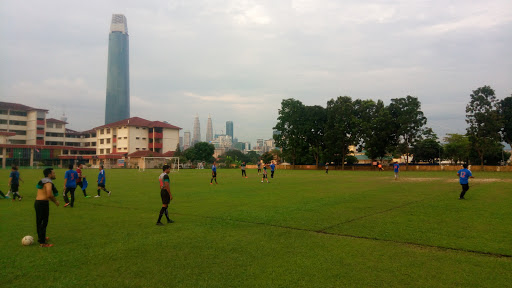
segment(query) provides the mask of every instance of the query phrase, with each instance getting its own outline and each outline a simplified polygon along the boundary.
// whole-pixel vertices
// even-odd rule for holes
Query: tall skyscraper
[[[227,121],[226,124],[226,135],[230,136],[232,140],[234,138],[233,135],[233,122],[231,121]]]
[[[213,130],[211,117],[209,114],[207,125],[206,138],[206,142],[209,142],[213,140]]]
[[[184,134],[184,143],[183,141],[184,150],[189,148],[191,145],[191,136],[190,131],[185,131]]]
[[[107,80],[105,118],[105,124],[107,124],[130,118],[130,99],[129,76],[129,38],[127,26],[127,21],[125,16],[121,14],[113,14],[110,30],[109,39],[108,57]]]
[[[193,136],[191,145],[193,145],[196,143],[201,142],[200,128],[200,124],[198,115],[197,114],[194,121],[193,132]]]

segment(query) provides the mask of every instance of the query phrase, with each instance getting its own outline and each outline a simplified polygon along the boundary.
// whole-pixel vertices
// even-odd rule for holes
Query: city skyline
[[[325,107],[328,100],[341,96],[363,99],[381,100],[388,105],[391,99],[411,95],[419,99],[429,127],[442,139],[446,133],[466,133],[465,110],[473,90],[488,84],[494,89],[499,100],[512,94],[512,62],[508,48],[512,43],[512,1],[492,0],[485,2],[452,1],[448,3],[437,1],[417,2],[400,0],[382,1],[325,1],[293,0],[280,2],[270,1],[238,1],[222,0],[213,2],[194,0],[163,3],[159,1],[90,1],[86,3],[50,0],[44,2],[28,0],[24,1],[1,1],[0,18],[10,25],[0,25],[0,50],[4,56],[0,71],[0,93],[3,101],[23,103],[48,109],[51,117],[58,118],[65,112],[72,129],[79,131],[105,123],[105,96],[109,42],[105,32],[113,14],[122,14],[130,19],[130,116],[165,121],[192,131],[194,113],[205,116],[212,112],[213,129],[219,131],[226,121],[233,121],[236,138],[253,143],[259,138],[270,139],[282,99],[294,98],[307,105],[319,105]],[[205,117],[200,125],[207,125]]]
[[[110,28],[108,48],[107,78],[105,108],[105,124],[108,124],[130,118],[130,89],[129,66],[129,37],[128,33],[127,20],[125,16],[121,14],[113,14]]]

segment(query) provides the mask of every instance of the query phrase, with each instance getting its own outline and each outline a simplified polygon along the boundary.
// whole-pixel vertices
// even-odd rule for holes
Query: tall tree
[[[278,121],[274,129],[280,132],[279,134],[274,134],[274,139],[276,143],[276,146],[281,147],[285,156],[289,157],[294,166],[296,162],[307,149],[307,145],[305,141],[304,121],[305,107],[302,102],[291,98],[282,100],[281,104],[281,108],[278,113]]]
[[[319,157],[323,150],[324,146],[324,134],[327,118],[326,109],[320,106],[314,105],[316,106],[305,106],[305,113],[303,119],[304,130],[305,136],[305,140],[309,147],[309,149],[313,155],[316,164],[318,167]]]
[[[447,134],[447,137],[443,138],[445,143],[443,148],[444,152],[444,158],[449,159],[456,164],[459,162],[467,162],[470,154],[471,144],[467,136],[458,134]]]
[[[407,97],[403,98],[392,99],[389,106],[390,114],[393,120],[394,124],[393,126],[395,130],[396,140],[398,144],[398,149],[401,153],[406,155],[406,167],[407,167],[409,160],[408,160],[411,153],[411,149],[415,142],[421,139],[421,135],[423,128],[427,121],[426,118],[421,110],[421,104],[418,98],[408,95]]]
[[[328,101],[326,110],[327,114],[327,118],[325,138],[326,145],[331,155],[339,155],[341,158],[342,169],[344,169],[345,158],[349,151],[349,146],[353,145],[357,142],[356,138],[357,132],[356,120],[353,102],[350,96],[341,96],[336,99],[332,99]]]
[[[212,144],[205,142],[198,142],[191,147],[184,151],[185,156],[191,161],[198,161],[213,162],[213,156],[215,149],[215,148]]]
[[[503,140],[504,141],[511,146],[512,146],[512,94],[511,96],[507,97],[500,101],[500,115],[503,122],[502,132]]]
[[[466,107],[466,122],[470,125],[467,129],[467,134],[474,150],[476,151],[480,159],[480,164],[483,170],[485,150],[496,142],[501,140],[500,132],[502,125],[499,113],[499,101],[496,99],[494,90],[489,86],[486,85],[475,90],[473,92],[470,96],[470,102]]]
[[[434,163],[436,158],[437,159],[441,160],[442,145],[438,141],[437,135],[433,131],[431,128],[425,128],[422,133],[419,140],[414,143],[412,148],[412,152],[414,156],[414,162],[421,162],[421,161],[425,162]]]
[[[395,136],[393,126],[393,121],[390,115],[390,111],[380,99],[376,103],[372,100],[365,100],[363,101],[356,101],[356,109],[358,117],[357,125],[359,128],[357,133],[361,139],[366,154],[370,159],[374,160],[378,159],[382,160],[390,151],[390,147],[394,146],[396,137]]]

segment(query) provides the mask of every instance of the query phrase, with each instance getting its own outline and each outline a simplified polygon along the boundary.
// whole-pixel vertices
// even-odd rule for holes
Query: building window
[[[108,141],[106,142],[107,144],[111,143],[111,139],[109,138],[105,139]]]
[[[100,149],[100,154],[104,154],[104,149]]]
[[[9,124],[12,125],[26,126],[27,124],[27,122],[25,121],[19,121],[13,120],[9,120]]]
[[[49,128],[53,128],[53,123],[46,123],[46,127]]]
[[[100,132],[101,135],[105,134],[104,133],[104,129],[101,129]]]
[[[100,139],[100,144],[104,144],[104,139]]]
[[[144,138],[143,136],[142,140],[146,140],[145,136]]]
[[[0,115],[7,115],[7,112],[9,111],[5,110],[0,110]]]
[[[124,139],[127,139],[127,137],[124,137]]]
[[[118,139],[122,139],[122,137],[118,137]]]
[[[0,120],[0,124],[6,124],[9,122],[7,120],[1,119]]]
[[[106,148],[106,153],[109,154],[110,154],[110,150],[111,150],[109,147],[107,150]]]
[[[136,140],[139,140],[141,138],[137,137],[136,136]]]
[[[108,128],[107,127],[106,134],[110,134],[110,128]]]
[[[139,149],[140,148],[136,148],[137,152]]]
[[[56,124],[56,128],[61,128],[64,126],[62,124],[58,123]]]
[[[11,109],[10,114],[10,115],[21,116],[27,116],[27,112],[21,111],[12,111]]]

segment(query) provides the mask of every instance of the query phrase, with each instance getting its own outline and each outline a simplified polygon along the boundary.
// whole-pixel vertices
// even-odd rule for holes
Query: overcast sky
[[[195,115],[200,115],[202,137],[204,141],[208,114],[212,117],[215,133],[225,132],[225,121],[233,120],[235,137],[242,141],[271,138],[282,99],[294,98],[308,105],[326,106],[326,101],[339,96],[349,96],[353,99],[382,99],[387,105],[392,98],[414,96],[419,98],[429,126],[442,138],[447,133],[465,133],[465,108],[472,90],[490,84],[499,99],[512,95],[512,0],[464,1],[460,0],[448,1],[326,1],[322,0],[272,1],[209,0],[137,1],[1,0],[0,5],[0,101],[13,102],[50,110],[48,117],[59,118],[65,112],[71,129],[80,131],[104,124],[108,39],[112,14],[123,14],[127,17],[130,45],[131,116],[168,122],[191,132]]]

